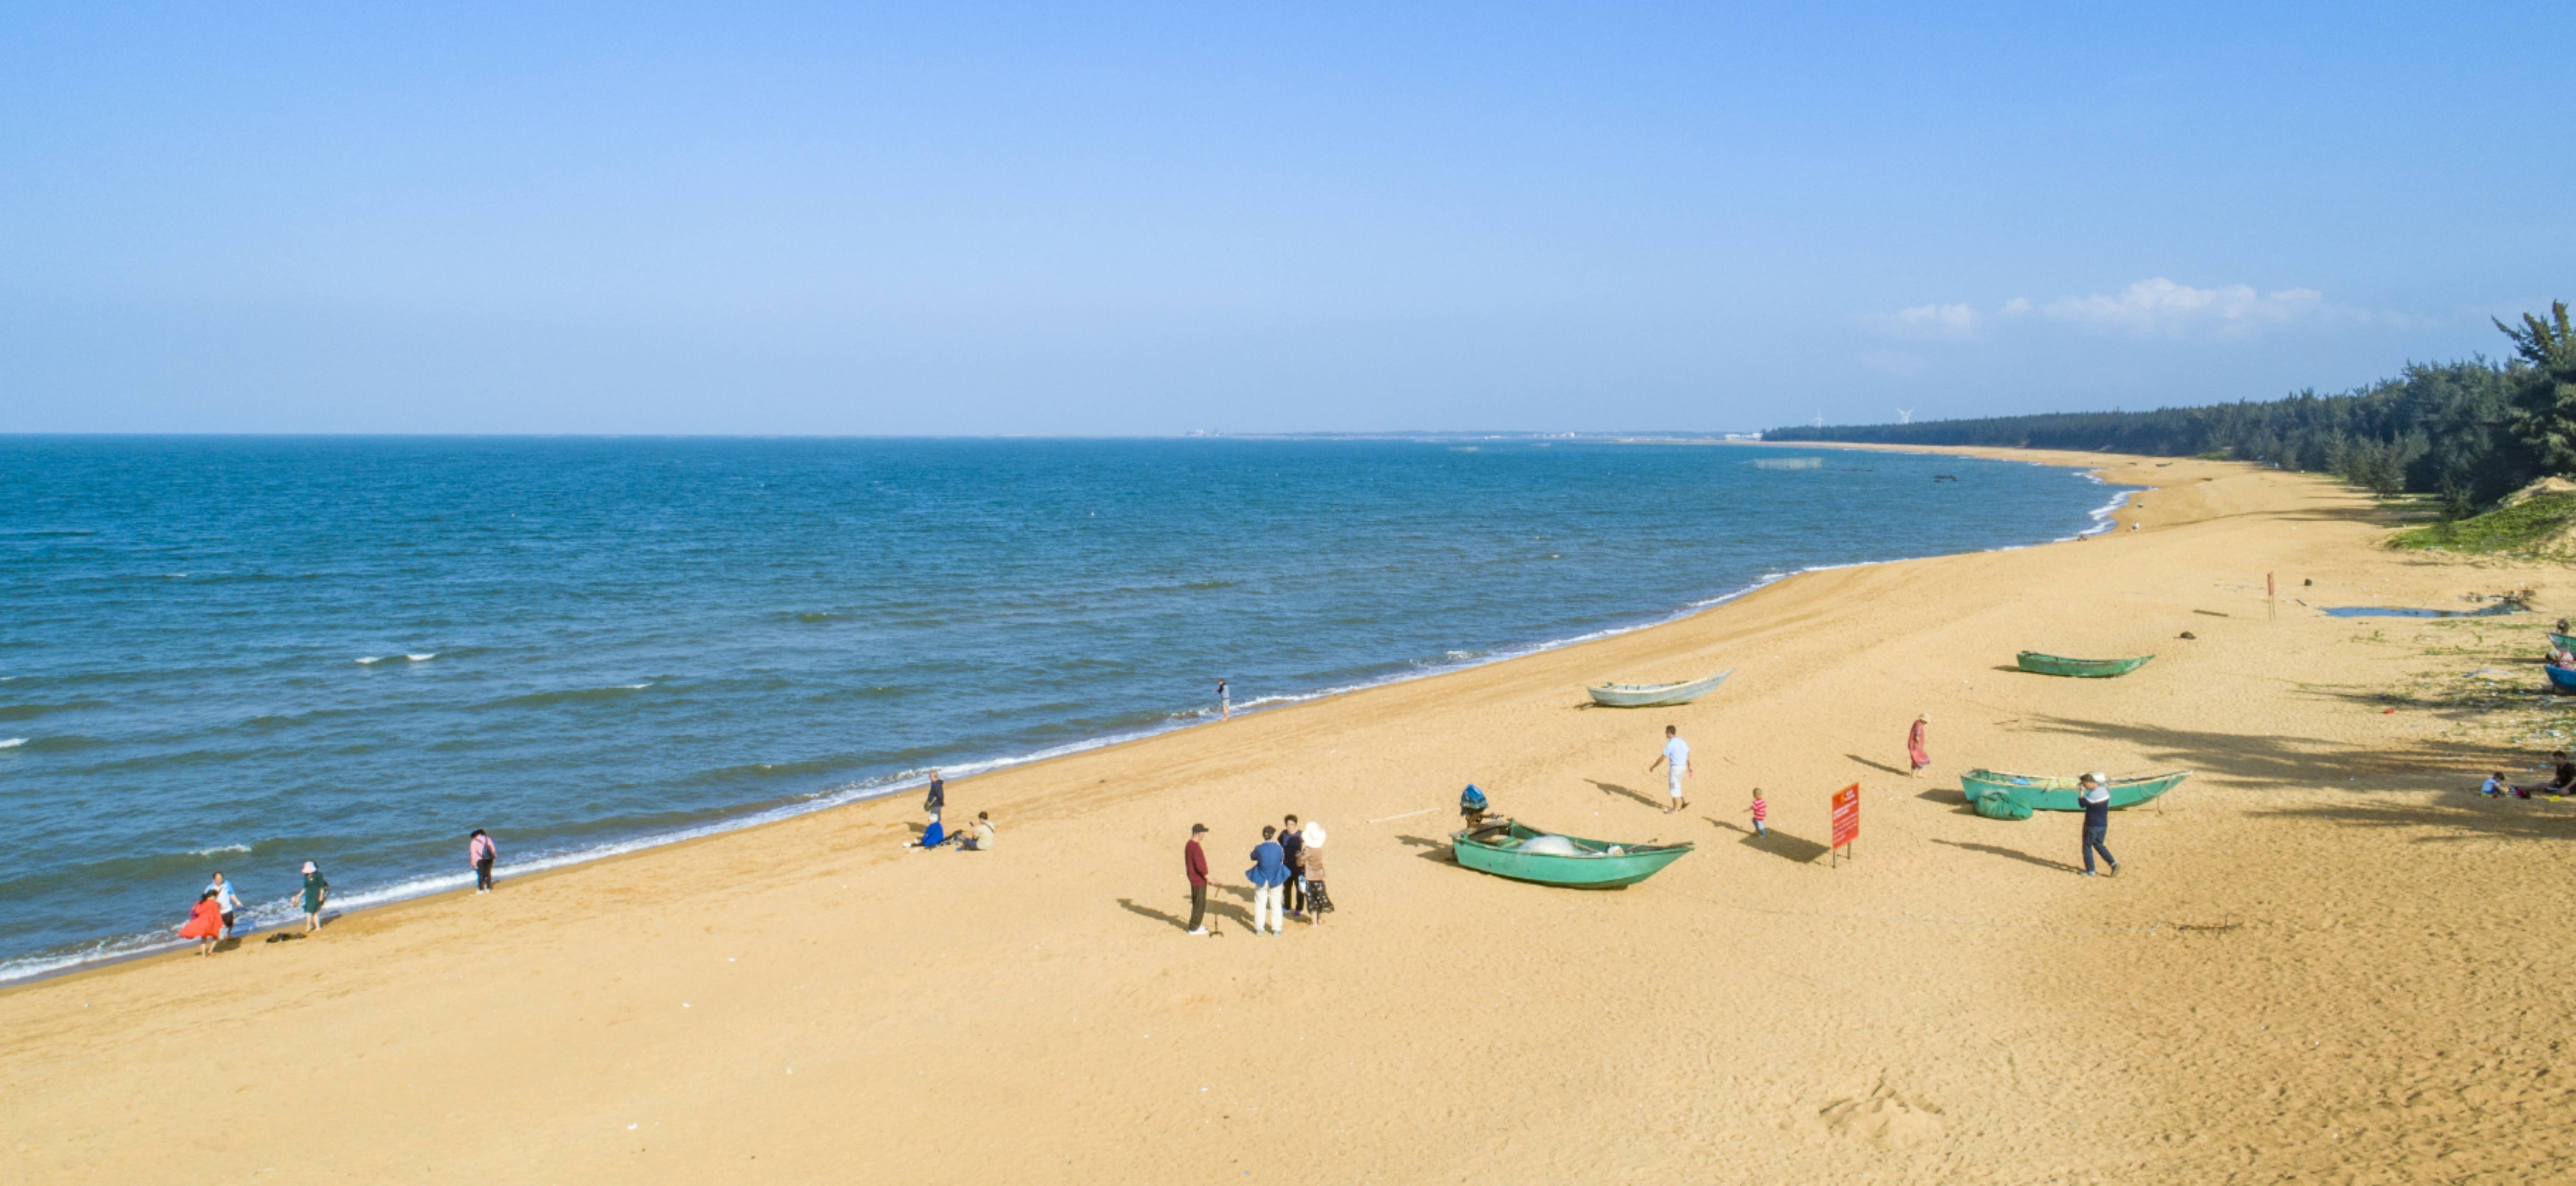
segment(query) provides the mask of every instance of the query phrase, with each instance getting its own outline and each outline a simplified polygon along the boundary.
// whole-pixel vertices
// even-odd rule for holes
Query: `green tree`
[[[2568,307],[2565,301],[2556,301],[2550,319],[2525,313],[2521,328],[2495,320],[2497,327],[2513,341],[2519,358],[2511,378],[2512,420],[2516,434],[2531,446],[2543,471],[2558,474],[2576,472],[2576,333],[2571,333]]]

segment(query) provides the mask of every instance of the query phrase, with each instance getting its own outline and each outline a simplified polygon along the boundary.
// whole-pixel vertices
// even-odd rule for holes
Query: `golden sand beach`
[[[2109,536],[2039,547],[1805,574],[1675,624],[952,783],[950,819],[989,809],[1001,827],[993,853],[906,852],[916,799],[885,800],[335,920],[316,940],[135,962],[0,992],[0,1182],[940,1183],[2527,1182],[2576,1179],[2576,1097],[2561,1049],[2576,1032],[2576,958],[2566,922],[2576,803],[2480,799],[2479,775],[2546,754],[2496,721],[2535,714],[2537,630],[2576,603],[2563,570],[2388,552],[2371,502],[2318,478],[2208,462],[2014,453],[2153,488]],[[1698,851],[1636,888],[1580,893],[1490,878],[1449,862],[1455,795],[1472,780],[1516,817],[1585,836],[1697,841]],[[1976,765],[2035,772],[2195,770],[2180,790],[2112,818],[2119,878],[2079,877],[2076,816],[1988,821],[1963,807],[1956,776]],[[1335,915],[1273,939],[1250,934],[1243,873],[1258,827],[1290,811],[1327,823]],[[1677,710],[1591,708],[1585,682],[1681,678],[1736,667],[1718,694]],[[2490,620],[2331,619],[2317,605],[2441,606],[2528,585],[2540,613]],[[1181,847],[1194,820],[1210,825],[1220,934],[1185,937]],[[2049,679],[2012,670],[2020,649],[2157,659],[2120,680]],[[1668,722],[1696,746],[1691,809],[1665,816],[1653,760]],[[1864,789],[1854,860],[1826,859],[1828,796],[1853,781]],[[1929,714],[1931,777],[1905,777],[1905,727]],[[1764,787],[1774,836],[1752,837],[1745,807]],[[2468,672],[2509,668],[2486,708]]]

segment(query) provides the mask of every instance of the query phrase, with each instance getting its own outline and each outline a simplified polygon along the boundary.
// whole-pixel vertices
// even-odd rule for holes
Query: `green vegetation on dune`
[[[2576,551],[2576,540],[2570,540],[2571,529],[2576,529],[2576,493],[2550,492],[2464,519],[2438,523],[2401,532],[2390,540],[2392,547],[2438,549],[2458,552],[2563,556]]]
[[[2304,390],[2281,400],[2124,412],[2079,412],[1873,425],[1781,428],[1765,433],[1768,440],[2022,447],[2230,459],[2332,474],[2384,496],[2411,493],[2430,495],[2461,537],[2506,539],[2538,522],[2546,511],[2518,506],[2491,532],[2471,529],[2469,516],[2541,476],[2576,474],[2576,332],[2563,301],[2546,316],[2524,315],[2519,325],[2496,323],[2513,346],[2513,356],[2501,365],[2482,359],[2408,366],[2400,376],[2331,396]]]

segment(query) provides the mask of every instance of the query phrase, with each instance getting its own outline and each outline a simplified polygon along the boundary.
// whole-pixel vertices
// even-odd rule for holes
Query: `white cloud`
[[[2201,331],[2235,334],[2305,318],[2329,309],[2319,291],[2300,288],[2261,293],[2243,284],[2211,288],[2196,288],[2159,277],[2136,282],[2118,294],[2060,298],[2036,309],[2038,313],[2054,319],[2150,335],[2173,335]]]
[[[1888,319],[1891,330],[1899,336],[1921,338],[1963,338],[1973,335],[1982,317],[1971,305],[1963,303],[1924,305],[1901,310]]]
[[[2061,297],[2041,304],[2026,297],[2012,297],[1988,314],[1967,303],[1927,304],[1872,318],[1891,336],[1914,339],[1961,339],[1974,337],[1996,319],[2015,320],[2032,317],[2147,336],[2239,336],[2269,327],[2317,317],[2368,318],[2370,314],[2329,305],[2319,291],[2297,287],[2265,293],[2243,284],[2201,289],[2158,277],[2137,282],[2114,294]]]

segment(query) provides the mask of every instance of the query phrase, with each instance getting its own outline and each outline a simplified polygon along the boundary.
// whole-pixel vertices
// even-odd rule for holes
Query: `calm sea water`
[[[935,764],[955,774],[1207,720],[1217,677],[1254,708],[1459,666],[1669,617],[1798,568],[2031,543],[2085,531],[2113,493],[2066,470],[1967,459],[1828,453],[1814,470],[1757,469],[1774,451],[1722,447],[1410,442],[0,438],[0,979],[162,945],[212,871],[225,870],[265,922],[288,918],[301,861],[319,860],[345,907],[463,884],[465,833],[480,825],[501,839],[505,874],[896,790]]]

